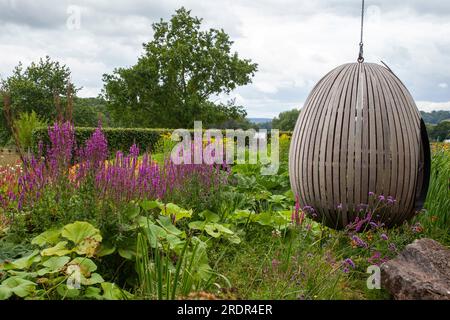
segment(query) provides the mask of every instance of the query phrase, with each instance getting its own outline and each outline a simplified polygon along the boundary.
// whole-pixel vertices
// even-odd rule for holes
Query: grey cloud
[[[150,40],[152,36],[151,24],[162,18],[166,20],[181,6],[191,9],[193,14],[203,18],[205,28],[223,28],[235,42],[234,48],[241,56],[259,63],[259,70],[252,84],[234,91],[230,96],[239,97],[238,102],[246,107],[250,116],[275,115],[281,111],[301,106],[313,85],[328,71],[338,65],[356,59],[359,32],[360,0],[236,0],[214,1],[188,0],[184,1],[170,0],[94,0],[0,0],[0,75],[7,76],[19,61],[28,63],[46,54],[67,64],[71,69],[75,83],[86,88],[81,94],[88,95],[99,92],[102,86],[102,74],[110,72],[115,68],[133,65],[142,51],[142,43]],[[386,61],[404,82],[417,100],[441,102],[450,101],[450,23],[450,1],[426,0],[366,0],[367,12],[365,46],[366,59],[373,62]],[[81,29],[71,31],[66,28],[69,5],[79,6],[81,10]],[[440,104],[441,108],[450,108],[450,104]],[[439,87],[439,83],[448,83],[447,87]]]

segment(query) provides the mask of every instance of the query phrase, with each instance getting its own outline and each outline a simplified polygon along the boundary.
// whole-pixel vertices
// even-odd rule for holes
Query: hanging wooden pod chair
[[[430,165],[430,155],[429,144],[425,126],[413,98],[400,80],[387,68],[377,64],[360,62],[342,65],[329,72],[313,89],[300,113],[293,133],[289,158],[289,170],[291,186],[298,198],[301,206],[310,206],[314,208],[316,215],[315,219],[333,228],[341,228],[353,221],[360,213],[361,204],[367,204],[374,201],[369,194],[391,196],[396,199],[383,216],[377,217],[388,226],[397,225],[410,218],[422,207],[428,188]]]

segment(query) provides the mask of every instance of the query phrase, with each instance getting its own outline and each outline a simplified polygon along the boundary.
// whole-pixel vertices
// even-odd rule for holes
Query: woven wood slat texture
[[[389,70],[383,66],[371,63],[349,63],[336,68],[319,81],[310,94],[299,116],[292,137],[289,159],[289,169],[291,185],[302,206],[312,206],[318,215],[316,219],[331,227],[342,228],[357,217],[360,205],[369,203],[369,192],[395,197],[396,202],[385,215],[379,218],[389,226],[397,225],[410,218],[421,208],[428,187],[429,175],[429,146],[425,128],[419,112],[411,95],[399,79]]]

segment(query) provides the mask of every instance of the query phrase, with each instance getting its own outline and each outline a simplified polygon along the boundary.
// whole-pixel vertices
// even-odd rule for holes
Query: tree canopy
[[[422,111],[420,112],[425,123],[432,124],[438,124],[446,120],[450,120],[450,111],[439,110],[439,111],[426,112]]]
[[[66,97],[71,75],[70,69],[65,65],[53,60],[48,55],[37,62],[32,62],[28,67],[24,68],[21,62],[15,67],[11,76],[1,81],[2,91],[7,92],[11,99],[11,106],[12,110],[16,115],[22,112],[26,112],[30,113],[34,110],[38,116],[49,120],[55,118],[58,112],[55,106],[55,98],[60,99],[63,104]],[[74,89],[75,92],[79,89]]]
[[[113,73],[104,75],[104,95],[107,101],[110,114],[118,125],[129,126],[165,127],[169,128],[184,127],[192,127],[194,120],[201,120],[210,125],[231,119],[243,119],[246,114],[243,107],[235,105],[234,100],[227,103],[216,103],[211,100],[221,94],[227,94],[237,87],[248,84],[258,67],[248,59],[241,59],[236,52],[231,52],[232,41],[224,31],[215,29],[201,30],[202,19],[191,16],[191,11],[181,8],[176,11],[169,21],[161,21],[152,25],[154,33],[153,40],[144,44],[144,53],[133,67],[115,69]]]
[[[296,109],[291,109],[293,110],[282,112],[280,113],[278,117],[274,118],[272,122],[272,128],[277,129],[284,131],[293,131],[300,111]]]
[[[428,125],[427,128],[428,133],[430,140],[437,141],[442,141],[448,139],[450,139],[450,121],[443,121],[436,125]]]

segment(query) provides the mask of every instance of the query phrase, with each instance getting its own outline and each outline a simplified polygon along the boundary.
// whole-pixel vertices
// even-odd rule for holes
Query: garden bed
[[[167,158],[171,145],[164,136],[156,145],[156,155],[140,154],[137,146],[111,157],[108,150],[108,142],[99,127],[81,148],[75,148],[73,126],[67,123],[52,128],[46,158],[37,155],[19,169],[4,166],[0,189],[0,299],[216,299],[385,299],[390,297],[386,290],[367,288],[368,266],[377,266],[394,257],[409,243],[425,235],[449,246],[449,205],[450,151],[441,145],[433,145],[433,163],[430,192],[425,209],[412,220],[395,229],[386,229],[376,218],[377,214],[387,210],[396,200],[388,195],[371,195],[371,203],[361,206],[360,219],[338,232],[314,220],[316,210],[309,206],[301,208],[290,188],[287,166],[287,156],[290,140],[289,135],[280,138],[281,165],[277,175],[263,177],[260,165],[175,165]]]

